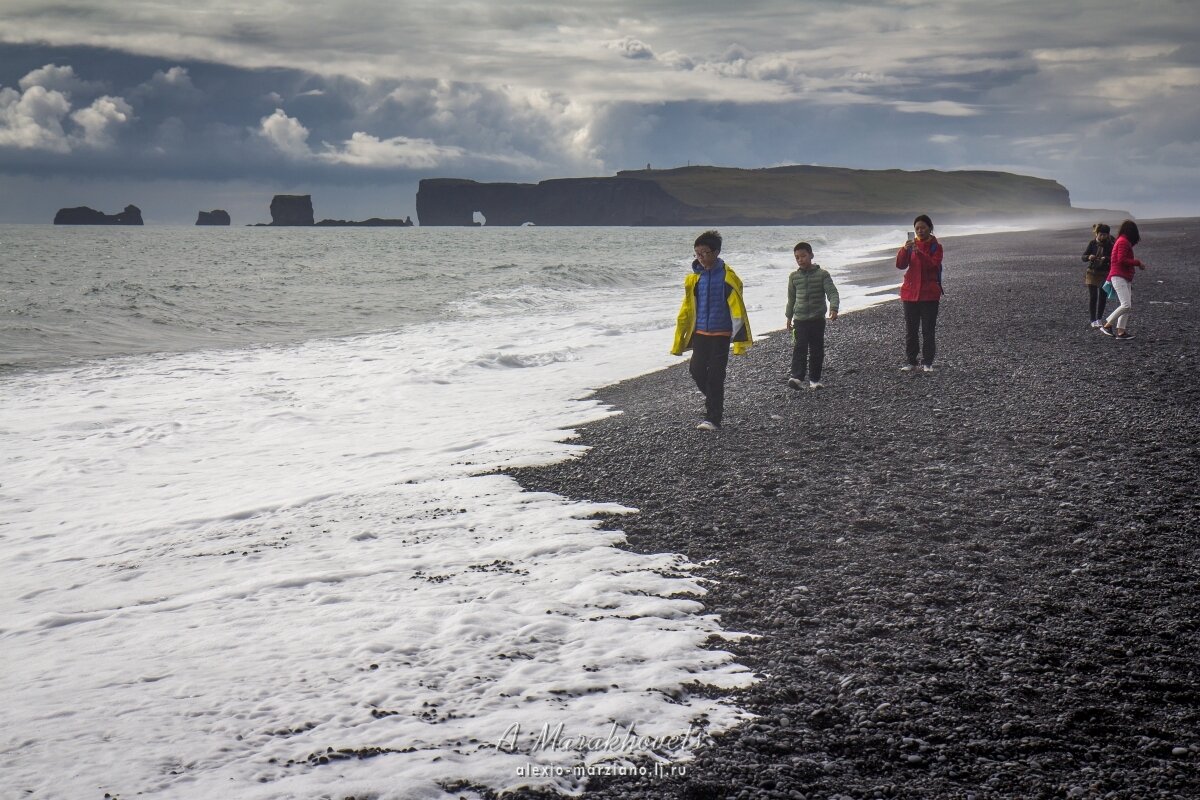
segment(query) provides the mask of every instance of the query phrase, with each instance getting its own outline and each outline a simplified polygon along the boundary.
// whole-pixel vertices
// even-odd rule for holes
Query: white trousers
[[[1121,305],[1107,317],[1106,322],[1111,326],[1123,330],[1127,327],[1132,305],[1132,287],[1131,282],[1124,278],[1118,276],[1114,276],[1110,279],[1116,291]]]

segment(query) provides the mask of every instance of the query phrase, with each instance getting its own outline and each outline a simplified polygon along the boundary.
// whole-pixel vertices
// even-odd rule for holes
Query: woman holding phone
[[[906,270],[900,292],[906,324],[906,364],[900,369],[905,372],[919,372],[932,373],[936,349],[935,331],[940,299],[943,293],[941,281],[943,250],[938,241],[932,234],[933,224],[929,215],[921,214],[914,219],[914,231],[909,233],[908,240],[896,256],[896,268]]]

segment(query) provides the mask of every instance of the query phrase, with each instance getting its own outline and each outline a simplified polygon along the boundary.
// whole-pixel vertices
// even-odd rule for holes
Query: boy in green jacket
[[[813,252],[810,243],[800,241],[793,250],[798,269],[789,275],[787,310],[787,329],[793,331],[794,345],[789,386],[796,389],[804,388],[807,364],[808,389],[818,389],[823,386],[820,380],[824,357],[824,345],[826,300],[828,300],[829,320],[837,320],[840,297],[829,273],[813,262]]]

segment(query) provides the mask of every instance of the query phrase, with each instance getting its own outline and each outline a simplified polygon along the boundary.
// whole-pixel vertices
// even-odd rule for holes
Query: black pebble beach
[[[610,519],[637,552],[682,552],[712,584],[702,603],[729,630],[758,635],[713,643],[760,676],[755,686],[725,696],[757,717],[696,752],[683,777],[593,778],[585,798],[804,798],[1200,798],[1200,457],[1200,219],[1142,223],[1137,255],[1151,266],[1134,280],[1133,341],[1117,342],[1089,328],[1081,260],[1089,228],[948,238],[936,373],[903,374],[903,320],[895,301],[844,316],[828,325],[825,389],[797,391],[786,386],[791,345],[780,331],[729,363],[725,427],[715,434],[694,429],[704,407],[683,365],[603,389],[598,398],[625,412],[581,429],[584,458],[514,473],[523,486],[581,499],[618,502],[641,512]],[[785,299],[781,285],[778,306],[751,315],[760,330],[781,324]]]

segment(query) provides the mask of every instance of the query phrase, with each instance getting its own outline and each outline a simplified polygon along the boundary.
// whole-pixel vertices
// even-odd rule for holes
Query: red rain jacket
[[[896,259],[896,268],[907,269],[900,292],[901,301],[939,301],[943,293],[941,278],[943,250],[936,238],[931,235],[926,241],[915,240],[911,246],[900,247]]]
[[[1106,279],[1110,280],[1115,276],[1121,277],[1131,282],[1133,281],[1136,267],[1141,265],[1141,261],[1134,257],[1133,246],[1125,236],[1119,236],[1114,244],[1110,261],[1110,270]]]

